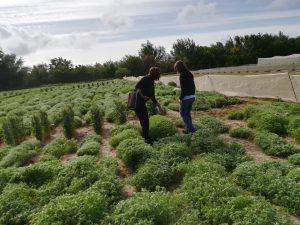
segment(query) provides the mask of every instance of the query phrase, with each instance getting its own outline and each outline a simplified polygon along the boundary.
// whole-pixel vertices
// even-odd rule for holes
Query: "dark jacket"
[[[136,90],[140,89],[143,95],[151,98],[152,102],[156,104],[157,102],[156,98],[155,97],[155,89],[154,85],[155,81],[154,80],[150,75],[145,75],[136,85],[135,90]]]
[[[181,91],[180,100],[182,100],[185,96],[194,95],[195,95],[195,87],[194,78],[191,72],[189,71],[185,71],[185,72],[180,74],[180,81]]]

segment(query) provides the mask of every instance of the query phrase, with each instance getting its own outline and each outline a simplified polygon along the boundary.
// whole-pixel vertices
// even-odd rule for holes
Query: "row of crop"
[[[42,162],[28,167],[1,169],[0,206],[0,224],[14,224],[18,225],[25,224],[98,224],[109,213],[111,209],[122,197],[121,191],[122,185],[121,181],[117,175],[117,162],[111,158],[106,158],[97,163],[97,158],[89,156],[82,156],[65,165],[56,160],[48,162]]]

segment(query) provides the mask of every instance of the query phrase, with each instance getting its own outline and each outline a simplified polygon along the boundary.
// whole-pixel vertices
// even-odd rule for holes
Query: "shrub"
[[[96,134],[100,134],[101,133],[102,125],[103,127],[104,118],[103,120],[104,114],[104,113],[97,105],[93,105],[91,109],[91,120],[93,128]]]
[[[11,148],[10,146],[4,146],[0,147],[0,161],[8,154]]]
[[[286,142],[284,139],[275,134],[266,132],[256,132],[255,135],[255,142],[258,146],[262,148],[264,152],[265,152],[269,155],[276,156],[286,157],[295,153],[296,153],[295,146]]]
[[[153,151],[151,146],[145,143],[143,140],[139,139],[126,139],[119,144],[117,148],[117,155],[120,159],[124,161],[125,165],[133,169],[136,169],[145,162],[147,158],[149,158],[152,152]]]
[[[288,133],[298,141],[300,141],[300,118],[298,115],[297,117],[293,117],[289,120],[288,129]]]
[[[120,133],[125,130],[132,129],[136,130],[136,131],[140,132],[140,130],[139,126],[132,124],[128,123],[128,124],[121,125],[117,127],[110,130],[110,136],[114,136]]]
[[[170,120],[163,116],[157,115],[150,117],[149,135],[152,140],[158,140],[158,139],[174,135],[175,134],[178,132],[176,127]]]
[[[240,111],[234,111],[236,112],[232,112],[228,115],[228,119],[235,120],[243,120],[244,118],[244,113]]]
[[[264,224],[290,224],[287,218],[280,215],[268,202],[261,198],[246,196],[242,190],[233,183],[231,179],[227,176],[223,167],[218,165],[201,160],[197,160],[191,164],[183,165],[182,168],[186,174],[182,186],[181,192],[184,193],[192,207],[199,210],[200,217],[204,224],[255,224],[259,225]]]
[[[0,162],[0,167],[19,167],[24,166],[29,164],[31,159],[39,153],[40,149],[40,142],[37,141],[33,142],[28,141],[24,142],[18,146],[11,148],[9,152]]]
[[[129,130],[124,130],[118,134],[115,135],[110,138],[109,142],[112,147],[116,148],[123,140],[135,138],[142,138],[137,130],[133,129],[127,129]]]
[[[78,150],[77,153],[78,156],[89,155],[95,155],[95,156],[99,154],[100,148],[100,142],[98,141],[96,141],[90,138],[90,140],[85,140],[84,142]]]
[[[61,139],[57,138],[59,139],[55,139],[43,148],[43,155],[51,155],[58,159],[65,154],[70,153],[75,153],[77,150],[77,144],[75,140],[73,139],[69,140],[65,139]]]
[[[231,129],[229,133],[231,137],[239,138],[243,139],[252,140],[254,139],[254,134],[252,130],[247,128],[233,128],[235,129]]]
[[[69,106],[63,110],[63,128],[64,134],[66,138],[71,139],[74,135],[75,130],[74,119],[74,113],[73,109]]]
[[[191,146],[192,149],[194,153],[206,153],[218,151],[222,151],[226,146],[226,144],[222,139],[218,138],[213,130],[209,129],[205,128],[207,129],[200,129],[195,132],[192,139]]]
[[[114,101],[112,108],[110,108],[110,109],[106,115],[106,118],[108,122],[113,122],[120,125],[126,123],[127,119],[126,111],[126,107],[122,102],[118,101]]]
[[[295,166],[300,166],[300,153],[296,154],[295,154],[288,157],[288,161],[292,164],[297,165]]]
[[[89,191],[85,192],[82,192],[75,195],[67,195],[59,197],[53,200],[48,204],[43,207],[40,212],[35,213],[32,217],[32,223],[37,225],[58,224],[95,224],[100,222],[105,216],[108,210],[107,202],[105,197],[99,193],[95,191]]]
[[[224,123],[220,121],[213,117],[208,116],[204,116],[195,121],[195,125],[196,129],[203,129],[208,128],[212,130],[217,134],[221,133],[225,133],[229,131],[229,126],[224,124]]]
[[[36,138],[41,141],[43,140],[42,128],[40,120],[38,116],[36,115],[35,114],[32,118],[32,123],[31,121],[33,129],[33,133]]]
[[[287,132],[287,128],[288,120],[284,116],[273,114],[266,113],[261,115],[256,119],[256,126],[258,129],[268,131],[277,134],[286,134]]]
[[[82,121],[80,117],[78,116],[74,116],[74,128],[80,128],[82,125]]]
[[[242,164],[238,166],[233,174],[233,178],[237,184],[255,194],[264,196],[273,203],[280,206],[286,207],[291,214],[300,215],[300,194],[298,182],[297,178],[294,178],[287,176],[294,166],[284,162],[278,162],[264,161],[262,162],[247,162]]]
[[[29,216],[38,206],[38,197],[35,191],[27,186],[23,184],[16,185],[7,185],[0,197],[0,224],[15,225],[19,225],[28,224],[30,219]]]
[[[53,179],[57,174],[60,171],[61,167],[60,163],[57,161],[53,161],[51,162],[39,163],[25,167],[19,168],[10,179],[10,183],[24,183],[34,188],[39,187],[47,183]]]
[[[131,198],[119,202],[111,216],[110,215],[108,224],[122,224],[126,225],[139,224],[147,224],[158,225],[165,224],[163,225],[174,224],[178,220],[182,212],[181,207],[182,202],[179,196],[175,194],[166,192],[159,191],[161,192],[142,192],[134,194]]]
[[[5,142],[10,145],[17,145],[21,143],[25,138],[26,134],[25,126],[22,117],[14,116],[8,116],[3,122],[2,128],[3,130],[3,134]]]
[[[50,123],[48,118],[48,114],[45,111],[41,110],[39,112],[40,122],[42,127],[43,139],[44,140],[50,136],[51,128]]]
[[[143,166],[138,169],[136,174],[131,178],[131,183],[137,187],[138,189],[142,189],[143,188],[152,191],[154,191],[158,186],[163,187],[168,187],[172,183],[174,175],[174,168],[172,168],[166,160],[162,159],[161,160],[157,159],[149,159]]]

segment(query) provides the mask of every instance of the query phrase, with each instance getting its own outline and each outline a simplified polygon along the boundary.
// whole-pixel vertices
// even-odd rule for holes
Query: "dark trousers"
[[[184,122],[186,127],[186,131],[189,133],[191,133],[195,132],[195,129],[193,125],[192,120],[191,114],[192,106],[195,100],[195,98],[190,98],[192,99],[182,100],[182,102],[180,108],[180,113],[182,118]]]
[[[146,104],[146,102],[138,98],[137,105],[135,112],[140,122],[142,129],[142,135],[146,141],[149,141],[149,118],[147,109]]]

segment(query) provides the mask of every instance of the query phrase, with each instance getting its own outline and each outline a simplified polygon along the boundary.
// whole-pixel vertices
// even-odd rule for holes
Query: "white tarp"
[[[196,89],[200,91],[213,91],[221,93],[230,96],[252,97],[265,98],[280,98],[286,101],[300,101],[300,76],[289,76],[288,73],[281,73],[279,74],[249,75],[248,76],[242,75],[206,75],[198,77],[195,77],[195,81]],[[162,77],[160,80],[162,83],[167,84],[172,81],[177,83],[179,85],[178,75],[170,76]],[[129,77],[125,79],[136,81],[141,78],[137,78]]]
[[[300,54],[292,54],[294,55],[284,56],[277,56],[269,58],[258,58],[258,66],[265,66],[282,65],[286,65],[299,64],[300,62]]]

